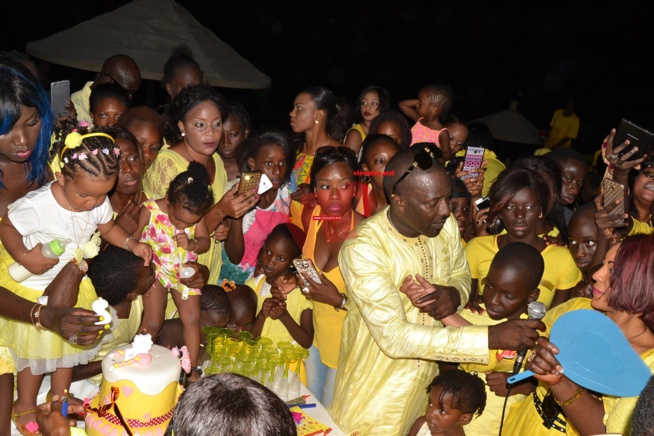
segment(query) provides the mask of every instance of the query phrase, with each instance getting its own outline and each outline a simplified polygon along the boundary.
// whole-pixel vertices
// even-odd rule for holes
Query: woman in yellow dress
[[[555,435],[564,432],[568,434],[631,434],[630,428],[631,416],[638,398],[633,396],[620,398],[606,395],[599,398],[567,378],[556,358],[556,344],[541,336],[534,351],[528,358],[528,368],[535,372],[539,382],[537,391],[522,401],[513,405],[508,414],[503,434]],[[624,241],[611,247],[607,253],[602,266],[593,276],[595,283],[592,300],[583,298],[575,298],[547,313],[543,319],[549,330],[554,321],[561,315],[571,310],[580,309],[597,310],[603,313],[617,324],[631,345],[653,371],[654,369],[654,235],[637,235],[627,237]],[[559,408],[548,414],[557,404]],[[561,409],[568,420],[562,416]]]
[[[177,134],[176,142],[169,148],[161,151],[144,178],[144,190],[148,197],[157,199],[165,197],[170,182],[180,173],[186,170],[190,161],[196,161],[204,165],[209,172],[214,200],[214,205],[205,216],[209,231],[212,235],[227,217],[238,218],[257,204],[258,198],[257,192],[248,192],[237,195],[237,186],[226,192],[227,177],[222,160],[216,151],[223,135],[223,121],[226,117],[222,96],[214,88],[204,85],[183,88],[172,102],[170,109],[171,122],[176,130]],[[208,283],[217,283],[222,262],[221,245],[214,234],[209,251],[199,256],[199,263],[209,267],[209,276]]]

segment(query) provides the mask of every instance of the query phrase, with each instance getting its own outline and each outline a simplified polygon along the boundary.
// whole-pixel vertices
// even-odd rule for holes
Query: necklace
[[[80,238],[84,238],[84,236],[89,225],[89,221],[91,221],[91,213],[87,214],[86,221],[83,228],[74,212],[73,213],[73,208],[68,200],[68,196],[67,198],[65,193],[64,197],[66,200],[66,204],[68,205],[68,209],[73,222],[73,233],[75,237],[75,242],[77,245],[77,249],[81,249],[81,240]],[[80,237],[78,239],[78,234],[75,228],[75,223],[79,229],[80,233],[79,232]]]
[[[349,225],[332,235],[328,235],[327,231],[328,227],[329,226],[325,225],[325,233],[324,231],[325,238],[325,242],[330,243],[334,241],[340,235],[341,235],[347,231],[348,231],[349,233],[350,227]]]

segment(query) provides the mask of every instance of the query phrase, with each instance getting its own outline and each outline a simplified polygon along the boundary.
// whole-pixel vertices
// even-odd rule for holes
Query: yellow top
[[[287,310],[292,319],[299,325],[301,324],[301,317],[304,310],[311,310],[313,305],[311,301],[306,298],[297,287],[294,290],[287,294],[286,305]],[[267,318],[262,329],[261,336],[266,337],[271,339],[275,345],[283,341],[295,343],[295,341],[281,321]],[[245,284],[254,290],[258,297],[257,310],[257,314],[261,311],[264,301],[269,298],[272,298],[269,285],[262,290],[266,277],[263,273],[262,275],[248,279]]]
[[[77,113],[77,120],[81,122],[82,121],[86,121],[92,124],[92,120],[90,114],[90,104],[89,99],[92,91],[91,86],[94,82],[89,80],[82,89],[72,94],[71,95],[70,99],[74,106]]]
[[[648,223],[639,221],[632,217],[633,222],[633,226],[628,235],[629,236],[635,235],[638,234],[651,234],[654,232],[654,228],[649,225]]]
[[[560,142],[563,138],[568,137],[572,139],[577,138],[580,122],[579,117],[573,113],[567,117],[564,114],[564,108],[556,110],[550,123],[551,129],[546,142],[543,148],[551,148]],[[560,146],[562,148],[567,147],[571,147],[571,140],[567,140],[564,144]]]
[[[488,358],[488,327],[443,328],[441,323],[428,315],[420,312],[398,288],[408,275],[420,274],[431,283],[447,284],[456,288],[460,293],[462,306],[467,302],[470,289],[470,277],[466,259],[463,253],[456,221],[451,216],[437,237],[406,238],[390,224],[387,207],[360,224],[345,242],[339,254],[339,263],[350,297],[342,333],[340,352],[333,399],[328,412],[340,428],[349,433],[356,431],[364,435],[405,435],[418,417],[424,414],[427,398],[424,390],[438,372],[435,360],[478,362],[486,362]]]
[[[338,364],[339,349],[341,342],[341,335],[343,323],[346,315],[346,311],[336,311],[332,305],[315,301],[313,311],[314,335],[314,345],[319,349],[321,362],[331,368],[336,369]],[[317,233],[321,225],[322,221],[313,219],[313,216],[321,216],[321,209],[317,205],[313,212],[311,220],[306,235],[306,240],[303,249],[303,257],[314,260],[314,255]],[[328,272],[322,271],[326,278],[331,281],[339,292],[347,295],[347,291],[340,268],[337,266]],[[354,228],[354,223],[352,220],[350,230]]]
[[[566,290],[576,285],[582,278],[581,272],[576,265],[567,247],[548,245],[541,253],[545,266],[543,276],[539,287],[540,291],[539,300],[549,307],[553,299],[556,290]],[[464,250],[470,266],[471,277],[478,280],[479,293],[483,294],[483,285],[493,258],[499,250],[497,243],[498,235],[474,237],[466,245]]]
[[[159,199],[164,198],[168,189],[170,182],[179,174],[188,168],[189,162],[177,153],[169,149],[160,152],[143,179],[143,190],[149,198]],[[216,241],[214,238],[210,238],[211,244],[209,251],[199,255],[198,262],[208,267],[210,272],[208,283],[213,284],[217,283],[222,263],[221,243]],[[222,160],[216,152],[213,156],[216,170],[213,182],[211,186],[215,204],[221,199],[225,191],[227,184],[227,177]]]
[[[499,435],[499,430],[505,398],[498,396],[485,384],[487,399],[485,409],[481,416],[474,415],[472,421],[463,428],[467,436],[495,436]],[[489,352],[488,364],[467,363],[460,365],[461,369],[478,376],[486,383],[485,373],[493,371],[511,373],[514,367],[516,352],[492,349]],[[505,321],[507,319],[495,320],[491,319],[486,312],[480,314],[464,309],[460,314],[464,319],[474,325],[482,325],[486,326],[495,325]],[[510,395],[507,401],[506,410],[508,411],[511,405],[525,398],[523,394]],[[526,319],[528,314],[523,314],[522,319]]]

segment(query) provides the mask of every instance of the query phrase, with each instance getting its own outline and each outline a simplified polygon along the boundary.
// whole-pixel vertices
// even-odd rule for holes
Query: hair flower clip
[[[103,154],[108,155],[109,153],[109,149],[105,148],[103,148],[102,151]]]
[[[193,178],[192,177],[188,177],[187,180],[187,184],[191,184],[193,182]]]
[[[97,155],[98,153],[98,149],[94,149],[92,152],[93,155]]]
[[[119,156],[120,154],[120,148],[116,147],[115,148],[114,146],[113,151],[116,156]]]
[[[226,292],[230,292],[236,290],[236,285],[234,281],[228,281],[227,279],[223,279],[220,285],[225,291]]]
[[[82,136],[79,132],[75,131],[74,131],[72,132],[66,136],[64,143],[65,143],[65,149],[74,149],[80,146],[83,140]]]
[[[88,121],[82,120],[84,121],[80,121],[78,125],[82,128],[86,128],[90,127],[90,123]]]

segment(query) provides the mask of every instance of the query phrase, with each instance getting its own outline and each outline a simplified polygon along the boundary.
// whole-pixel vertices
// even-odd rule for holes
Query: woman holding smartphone
[[[205,216],[209,232],[213,234],[226,217],[239,218],[256,204],[258,198],[256,190],[238,196],[236,187],[226,192],[227,177],[222,160],[216,152],[223,133],[222,125],[225,114],[222,96],[210,86],[199,85],[182,89],[172,102],[170,109],[171,122],[176,133],[175,141],[171,147],[160,152],[157,158],[149,169],[144,180],[143,188],[148,197],[157,199],[165,197],[170,182],[180,173],[186,170],[190,162],[197,161],[206,167],[210,176],[214,200],[214,204]],[[199,263],[208,267],[210,271],[208,283],[217,283],[222,262],[221,245],[215,238],[211,238],[211,246],[208,252],[199,256]]]
[[[314,342],[306,363],[309,390],[327,407],[331,401],[338,360],[342,325],[346,313],[347,293],[338,263],[338,254],[344,241],[350,232],[365,217],[354,210],[353,203],[358,185],[354,173],[358,168],[357,157],[354,151],[346,147],[325,146],[317,148],[310,174],[310,188],[317,203],[316,207],[305,206],[302,212],[302,219],[306,234],[306,241],[303,247],[303,256],[311,261],[317,270],[322,283],[318,283],[310,278],[309,274],[300,274],[300,286],[307,297],[313,301]]]

